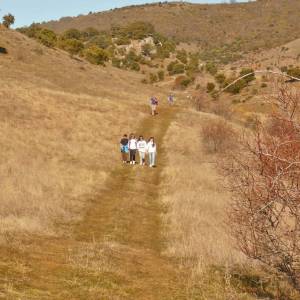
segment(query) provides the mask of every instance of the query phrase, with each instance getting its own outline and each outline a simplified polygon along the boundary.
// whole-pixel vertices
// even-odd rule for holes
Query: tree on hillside
[[[15,17],[11,14],[6,14],[8,15],[3,16],[3,20],[2,24],[7,28],[10,28],[11,25],[13,25],[15,21]]]
[[[300,94],[282,87],[277,98],[271,101],[275,111],[270,118],[269,123],[257,124],[253,138],[244,138],[241,148],[235,156],[231,158],[225,169],[229,178],[230,188],[233,194],[233,200],[229,215],[231,230],[241,251],[249,257],[259,261],[287,276],[294,288],[300,292],[300,123],[299,116]]]

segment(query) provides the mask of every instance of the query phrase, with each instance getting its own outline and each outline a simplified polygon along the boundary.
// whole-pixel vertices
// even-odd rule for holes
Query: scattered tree
[[[2,24],[7,28],[10,28],[11,25],[13,25],[15,21],[15,17],[11,14],[6,14],[8,15],[3,16],[3,20]]]

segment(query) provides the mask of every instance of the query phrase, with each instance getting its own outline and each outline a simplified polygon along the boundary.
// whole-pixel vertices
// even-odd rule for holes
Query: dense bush
[[[154,33],[155,32],[154,27],[151,23],[143,22],[139,21],[130,24],[124,28],[121,32],[121,35],[127,36],[130,39],[140,40],[145,38]]]
[[[218,70],[216,65],[212,62],[208,62],[205,67],[207,72],[214,76],[215,75],[217,74]]]
[[[193,82],[193,79],[184,75],[182,75],[178,76],[175,80],[174,85],[174,89],[180,89],[180,90],[184,89]]]
[[[57,37],[55,33],[51,30],[47,29],[40,29],[42,30],[38,30],[36,34],[36,38],[44,45],[48,47],[53,47],[55,46],[57,41]]]
[[[174,52],[176,48],[176,44],[172,41],[168,40],[162,40],[164,41],[160,41],[157,45],[157,52],[156,56],[159,58],[163,59],[171,57],[170,56],[170,54]]]
[[[215,75],[215,78],[218,84],[222,86],[226,80],[226,76],[222,73],[219,73]]]
[[[186,67],[186,72],[188,76],[192,76],[196,73],[199,72],[199,58],[198,54],[190,54],[189,59],[188,65]]]
[[[89,27],[87,28],[81,32],[81,35],[83,39],[88,40],[89,40],[94,37],[100,34],[100,32],[96,29],[92,27]]]
[[[107,51],[95,46],[91,46],[91,47],[84,50],[84,55],[85,57],[90,63],[98,65],[105,65],[105,62],[109,60],[109,56],[107,52]]]
[[[84,44],[80,41],[76,39],[68,39],[60,38],[57,43],[58,47],[68,52],[72,55],[75,55],[80,53],[84,48]]]
[[[62,38],[67,39],[74,39],[79,40],[81,37],[81,33],[78,29],[72,28],[67,30],[62,34]]]
[[[174,61],[170,63],[167,67],[167,69],[169,73],[169,75],[181,74],[184,73],[185,69],[185,66],[177,61]]]
[[[288,75],[295,77],[300,79],[300,68],[298,67],[292,67],[288,69],[287,72]]]
[[[161,81],[163,81],[165,77],[165,72],[163,70],[159,70],[161,71],[158,71],[157,76],[158,74],[158,79]]]
[[[227,88],[226,91],[232,94],[239,94],[241,90],[247,86],[247,83],[243,78]],[[226,86],[233,82],[236,79],[234,78],[230,78],[232,79],[228,79],[225,83],[224,86]]]
[[[110,36],[106,34],[102,33],[89,39],[89,42],[88,40],[87,45],[88,47],[93,46],[93,45],[103,49],[106,49],[112,45],[112,41]]]
[[[255,74],[252,72],[254,72],[254,70],[249,68],[245,68],[241,70],[240,75],[241,76],[247,75],[248,74],[253,73],[253,74],[250,75],[244,78],[244,79],[247,84],[252,81],[255,80]]]

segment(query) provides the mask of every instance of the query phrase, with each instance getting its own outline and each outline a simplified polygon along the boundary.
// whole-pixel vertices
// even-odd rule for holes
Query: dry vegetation
[[[187,111],[180,114],[170,128],[165,138],[167,149],[168,165],[164,171],[161,197],[168,208],[168,212],[164,217],[168,242],[167,254],[180,259],[183,266],[188,266],[192,270],[188,279],[190,299],[197,296],[201,299],[256,299],[260,297],[290,299],[297,299],[297,294],[285,279],[272,271],[265,269],[254,261],[248,259],[237,246],[237,242],[230,237],[230,218],[229,209],[231,202],[231,195],[227,188],[226,180],[218,170],[217,164],[224,159],[224,152],[229,150],[233,156],[237,145],[236,133],[241,131],[239,126],[230,123],[221,117],[212,114]],[[207,146],[216,139],[221,142],[216,149]],[[210,130],[222,125],[222,132]],[[204,129],[208,129],[208,133],[202,134]],[[238,224],[234,224],[234,229],[238,230]]]
[[[228,44],[232,44],[231,50],[238,48],[245,50],[253,49],[258,47],[269,48],[281,45],[294,39],[299,38],[300,27],[298,22],[299,1],[295,0],[286,1],[276,0],[266,0],[247,3],[230,5],[226,4],[212,5],[208,5],[181,3],[166,3],[127,7],[106,12],[102,12],[74,18],[67,17],[55,22],[45,23],[44,26],[59,32],[72,28],[84,29],[88,27],[93,27],[103,30],[108,30],[113,25],[122,25],[130,23],[134,21],[145,21],[154,24],[157,30],[163,34],[181,40],[193,42],[198,41],[202,47],[219,47]]]
[[[72,59],[62,52],[49,49],[15,32],[1,29],[0,36],[1,46],[6,48],[8,53],[0,55],[1,80],[0,95],[1,102],[0,111],[1,121],[0,138],[1,152],[0,167],[1,173],[0,194],[1,200],[0,209],[2,237],[20,232],[51,234],[58,234],[53,225],[58,221],[63,224],[80,216],[86,195],[95,193],[104,182],[111,167],[117,164],[119,159],[117,147],[120,134],[134,129],[145,114],[144,102],[150,93],[145,87],[141,88],[138,96],[135,92],[137,87],[131,86],[130,81],[139,82],[139,76],[119,71],[94,67],[85,62]],[[134,104],[137,113],[132,114],[130,108]]]

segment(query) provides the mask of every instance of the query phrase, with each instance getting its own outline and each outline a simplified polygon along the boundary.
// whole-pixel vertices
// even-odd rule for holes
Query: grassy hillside
[[[115,151],[121,134],[134,130],[147,111],[145,105],[154,88],[148,88],[141,84],[141,75],[111,68],[100,68],[78,59],[72,59],[65,52],[47,48],[17,32],[0,28],[0,46],[6,49],[7,54],[0,53],[0,97],[1,101],[0,112],[1,117],[0,142],[2,151],[1,160],[1,175],[5,179],[0,182],[0,196],[3,200],[0,205],[1,223],[1,233],[9,235],[13,232],[35,232],[57,235],[57,228],[53,226],[58,219],[63,223],[80,217],[79,211],[85,205],[80,198],[84,195],[95,192],[103,183],[111,166],[117,164],[119,160],[118,151]],[[131,111],[133,105],[136,110],[134,115]]]
[[[240,48],[247,51],[248,50],[259,48],[269,48],[283,44],[299,37],[300,33],[300,25],[298,21],[299,17],[300,3],[298,0],[281,1],[281,0],[262,0],[254,2],[229,5],[231,4],[206,5],[183,3],[166,3],[127,7],[104,12],[94,13],[84,16],[82,15],[74,18],[68,17],[55,21],[42,24],[46,27],[61,32],[71,28],[84,29],[88,27],[94,27],[101,30],[109,30],[112,26],[119,25],[123,25],[137,21],[143,21],[152,23],[159,32],[180,41],[197,42],[203,47],[218,47],[228,44],[233,48]]]

